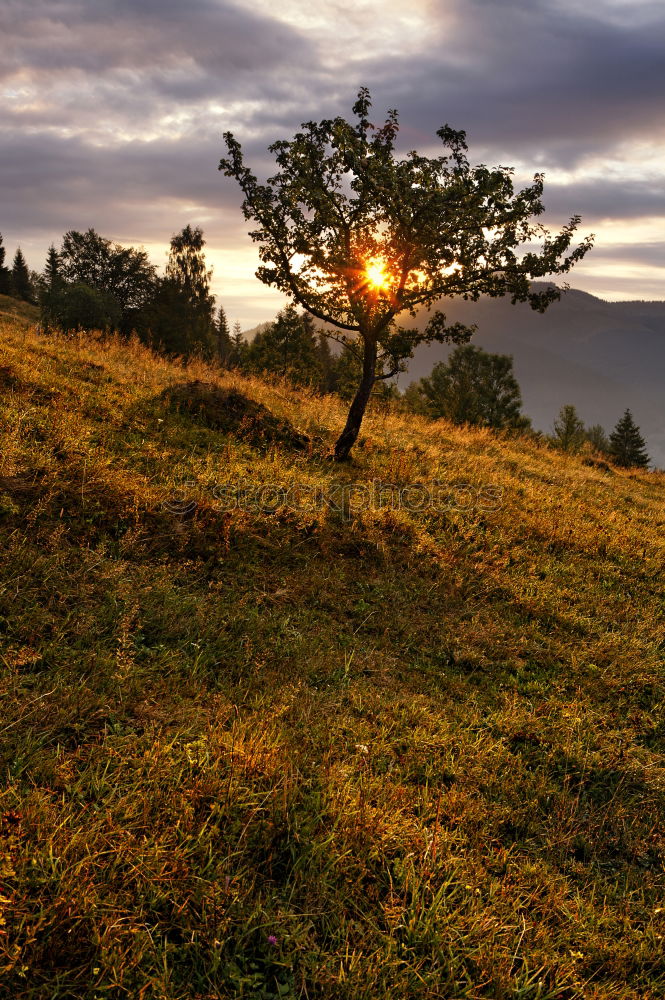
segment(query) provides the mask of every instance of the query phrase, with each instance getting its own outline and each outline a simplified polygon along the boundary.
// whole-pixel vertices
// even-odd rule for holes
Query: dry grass
[[[601,469],[531,443],[378,411],[369,415],[353,465],[340,470],[324,458],[345,413],[339,401],[190,364],[185,371],[130,343],[45,339],[6,321],[0,340],[0,529],[3,547],[0,593],[2,792],[0,995],[22,1000],[52,998],[443,998],[653,1000],[665,994],[663,871],[663,540],[665,475]],[[314,439],[308,452],[256,446],[166,406],[164,390],[195,379],[239,390]],[[337,511],[315,499],[340,483],[368,485],[379,481],[402,487],[439,482],[441,495],[458,502],[421,511],[364,508],[357,495]],[[305,486],[303,502],[273,510],[230,508],[211,492],[215,484]]]

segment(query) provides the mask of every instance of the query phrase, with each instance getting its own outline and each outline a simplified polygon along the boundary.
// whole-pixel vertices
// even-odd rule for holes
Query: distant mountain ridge
[[[524,409],[538,429],[549,431],[562,404],[573,403],[587,426],[600,422],[610,432],[626,407],[630,407],[644,435],[654,464],[665,467],[665,302],[608,302],[582,291],[570,289],[542,315],[523,304],[511,305],[509,300],[484,298],[475,303],[462,300],[445,300],[438,304],[450,320],[479,325],[473,341],[488,351],[513,354],[515,371],[523,393]],[[401,378],[404,384],[428,374],[435,363],[446,357],[453,348],[445,344],[421,345],[409,365],[408,376]],[[420,313],[413,322],[420,328],[427,320],[427,313]]]
[[[525,411],[537,429],[549,432],[562,405],[574,404],[586,425],[601,423],[609,433],[628,406],[647,441],[650,457],[657,467],[665,467],[665,301],[632,301],[608,302],[581,290],[570,289],[542,315],[534,311],[526,304],[511,305],[509,299],[482,298],[476,303],[459,299],[441,300],[437,305],[451,321],[478,325],[473,342],[491,352],[513,354],[515,371],[522,390]],[[418,347],[406,374],[400,377],[399,384],[403,390],[409,382],[430,374],[433,365],[446,358],[454,347],[434,343]],[[415,318],[400,316],[402,325],[423,328],[429,315],[422,309]],[[256,330],[246,333],[251,338]]]

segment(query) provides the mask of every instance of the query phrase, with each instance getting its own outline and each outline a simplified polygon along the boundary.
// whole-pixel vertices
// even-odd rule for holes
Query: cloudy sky
[[[516,167],[518,180],[528,181],[535,170],[545,171],[546,222],[554,228],[576,213],[584,217],[579,233],[595,232],[596,248],[569,277],[572,285],[609,299],[665,299],[665,8],[660,0],[395,0],[337,0],[315,5],[299,0],[0,0],[0,130],[0,227],[9,256],[20,242],[32,268],[41,270],[46,248],[67,230],[91,228],[119,242],[145,246],[156,263],[163,266],[170,236],[189,222],[203,227],[216,290],[231,320],[248,327],[272,317],[283,300],[253,277],[257,261],[234,181],[217,171],[226,129],[243,143],[249,165],[259,174],[270,168],[265,149],[274,139],[290,138],[303,121],[349,114],[360,85],[370,87],[377,122],[389,107],[400,110],[402,148],[438,154],[435,130],[445,123],[467,131],[472,161]]]

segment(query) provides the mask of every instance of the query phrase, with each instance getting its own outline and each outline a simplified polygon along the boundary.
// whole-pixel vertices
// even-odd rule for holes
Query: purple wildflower
[[[278,940],[276,936],[272,934],[267,936],[267,940],[269,944],[273,946],[277,946],[278,942]]]

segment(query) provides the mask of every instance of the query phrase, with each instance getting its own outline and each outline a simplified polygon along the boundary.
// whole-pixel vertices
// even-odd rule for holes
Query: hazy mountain
[[[542,315],[523,304],[511,305],[509,300],[483,298],[477,303],[445,299],[439,306],[451,321],[479,324],[473,342],[489,351],[513,354],[515,371],[523,393],[524,409],[538,429],[551,430],[554,418],[563,404],[574,403],[586,424],[600,423],[610,432],[626,407],[630,407],[646,439],[652,461],[665,467],[665,302],[607,302],[581,291],[571,289]],[[400,386],[428,374],[435,363],[446,357],[453,348],[439,344],[421,345],[410,364],[408,374],[400,378]],[[427,321],[427,313],[418,314],[413,324],[420,327]]]
[[[523,393],[524,409],[538,429],[549,431],[562,404],[574,404],[587,425],[601,423],[609,433],[628,406],[646,438],[651,459],[660,467],[665,467],[665,302],[607,302],[582,291],[571,289],[542,315],[523,304],[511,305],[509,300],[484,298],[477,303],[443,299],[439,306],[450,320],[479,325],[473,342],[489,351],[513,354],[515,371]],[[410,363],[408,374],[399,377],[400,389],[410,382],[429,374],[434,364],[446,357],[453,348],[439,344],[421,345]],[[401,324],[423,327],[428,315],[423,311],[413,320],[404,316]],[[256,330],[246,333],[250,340]]]

